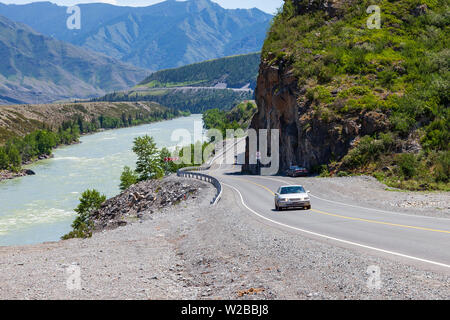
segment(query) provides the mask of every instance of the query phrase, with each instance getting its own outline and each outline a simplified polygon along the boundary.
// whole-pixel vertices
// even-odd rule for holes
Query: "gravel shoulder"
[[[383,210],[436,217],[450,218],[450,192],[415,192],[399,190],[394,190],[381,183],[371,176],[352,176],[354,177],[312,178],[282,178],[288,181],[305,185],[315,195],[324,199],[355,205]]]
[[[235,193],[226,187],[222,200],[216,207],[210,207],[209,203],[215,191],[211,186],[202,182],[195,182],[202,185],[198,196],[153,213],[149,218],[112,230],[97,233],[90,239],[82,240],[78,239],[21,247],[0,247],[0,299],[242,299],[448,299],[450,295],[450,275],[423,270],[392,259],[337,246],[326,241],[312,239],[301,234],[272,226],[260,220],[242,207]],[[79,266],[81,274],[82,290],[68,290],[66,284],[69,275],[67,271],[70,265]],[[372,265],[380,268],[381,289],[371,289],[366,285],[369,278],[367,268]]]

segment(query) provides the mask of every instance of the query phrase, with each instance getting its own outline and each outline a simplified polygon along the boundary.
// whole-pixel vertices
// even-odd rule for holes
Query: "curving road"
[[[278,212],[274,210],[274,193],[280,185],[302,184],[302,178],[294,178],[277,176],[269,177],[243,175],[239,174],[240,166],[230,165],[226,163],[233,163],[233,154],[228,147],[225,158],[220,155],[213,159],[211,168],[208,174],[212,175],[219,179],[225,187],[225,192],[234,192],[243,206],[251,213],[267,222],[268,227],[280,227],[289,229],[312,237],[321,239],[333,244],[360,250],[366,253],[379,254],[390,258],[399,259],[409,264],[450,273],[450,219],[407,214],[362,207],[351,204],[327,200],[326,194],[317,194],[311,189],[311,196],[312,210],[291,210]],[[242,153],[243,145],[242,141],[234,147],[237,153]],[[308,190],[308,185],[304,186]]]

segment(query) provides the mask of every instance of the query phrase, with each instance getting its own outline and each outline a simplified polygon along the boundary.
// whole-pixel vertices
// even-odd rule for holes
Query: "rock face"
[[[347,4],[351,4],[354,0],[294,0],[292,1],[296,9],[296,13],[300,15],[308,12],[321,11],[325,11],[329,17],[334,17],[340,14]]]
[[[150,180],[139,183],[131,187],[119,195],[106,201],[99,210],[92,213],[91,217],[94,222],[94,231],[100,231],[106,229],[112,229],[137,221],[144,219],[149,219],[154,212],[162,209],[196,197],[200,189],[205,187],[204,183],[194,180],[185,180],[175,177],[169,177],[162,180]]]
[[[360,137],[386,130],[389,126],[387,115],[373,111],[363,111],[358,114],[349,114],[340,118],[328,118],[314,109],[306,94],[308,87],[299,87],[298,80],[294,75],[291,66],[286,62],[282,60],[272,65],[268,62],[274,58],[269,56],[268,60],[263,60],[260,67],[255,94],[258,110],[252,121],[250,128],[255,129],[280,129],[280,135],[279,147],[280,151],[280,173],[285,171],[291,165],[300,165],[310,169],[315,166],[329,163],[334,160],[340,160],[358,141]],[[340,8],[352,1],[299,0],[295,2],[299,14],[313,10],[327,10],[331,16],[338,14]],[[247,142],[246,159],[247,164],[243,166],[243,171],[256,174],[257,166],[249,164],[249,147]],[[337,88],[332,93],[335,97],[341,89]]]

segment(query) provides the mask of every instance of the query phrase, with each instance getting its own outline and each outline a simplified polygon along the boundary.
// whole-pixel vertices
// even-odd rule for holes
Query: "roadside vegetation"
[[[203,113],[203,120],[205,129],[217,129],[221,131],[225,139],[226,136],[226,130],[229,129],[237,130],[238,129],[247,130],[253,117],[257,111],[257,107],[255,101],[244,101],[229,111],[225,111],[217,109],[218,108],[208,110]]]
[[[90,218],[90,212],[100,209],[102,203],[106,201],[106,196],[101,194],[96,190],[86,190],[81,196],[79,205],[74,209],[78,215],[72,224],[73,230],[61,238],[63,240],[74,238],[88,238],[92,236],[93,224],[92,220]]]
[[[450,166],[450,110],[449,106],[450,78],[449,64],[450,60],[450,22],[449,18],[450,6],[448,1],[422,0],[399,0],[353,1],[353,5],[344,8],[339,18],[330,19],[323,10],[299,14],[293,2],[288,0],[275,18],[264,45],[262,56],[269,64],[289,64],[298,80],[298,86],[306,92],[299,102],[312,106],[317,117],[328,123],[338,123],[342,119],[359,116],[371,111],[386,115],[389,122],[382,131],[370,136],[362,136],[344,158],[328,163],[328,172],[335,174],[371,174],[391,187],[413,190],[449,190]],[[366,10],[369,5],[378,5],[381,9],[381,29],[367,29],[366,24],[368,16]]]

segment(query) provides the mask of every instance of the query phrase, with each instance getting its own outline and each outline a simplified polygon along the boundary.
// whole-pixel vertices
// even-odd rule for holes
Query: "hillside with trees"
[[[249,90],[215,89],[209,88],[156,88],[143,91],[135,91],[112,93],[106,95],[100,98],[94,99],[92,101],[118,102],[122,101],[127,102],[133,101],[137,102],[142,101],[146,101],[155,102],[177,110],[193,113],[202,113],[207,110],[215,108],[223,110],[229,110],[244,100],[248,100],[253,98],[253,92]]]
[[[314,168],[320,167],[323,174],[371,174],[390,186],[413,190],[450,189],[450,144],[449,84],[450,38],[449,1],[415,0],[335,1],[327,6],[325,1],[286,0],[283,9],[276,17],[264,44],[257,97],[258,105],[273,105],[271,112],[261,107],[252,124],[252,128],[263,128],[268,125],[266,119],[270,119],[270,128],[282,128],[280,150],[282,169],[292,163]],[[379,28],[367,26],[371,16],[367,12],[369,5],[378,5],[381,13]]]
[[[53,149],[61,145],[66,145],[78,142],[80,135],[107,129],[113,129],[133,126],[162,120],[166,120],[188,114],[175,110],[166,108],[153,103],[142,104],[126,103],[107,104],[103,103],[91,104],[78,104],[35,106],[1,107],[0,126],[0,181],[3,177],[10,176],[11,172],[20,174],[23,164],[27,164],[35,160],[49,157]],[[10,124],[16,122],[16,127]],[[18,127],[21,131],[15,131]]]
[[[255,90],[260,60],[260,53],[253,53],[251,54],[234,56],[211,60],[189,65],[177,68],[164,70],[159,71],[152,74],[139,84],[139,87],[155,88],[179,87],[195,86],[196,87],[213,87],[219,84],[226,84],[228,88],[237,88],[248,87]]]
[[[237,129],[247,130],[253,117],[257,110],[257,107],[254,101],[244,101],[238,105],[231,110],[227,111],[216,109],[211,109],[204,112],[203,116],[204,128],[207,129],[217,129],[221,131],[224,137],[226,137],[226,130],[228,129],[239,130]]]

